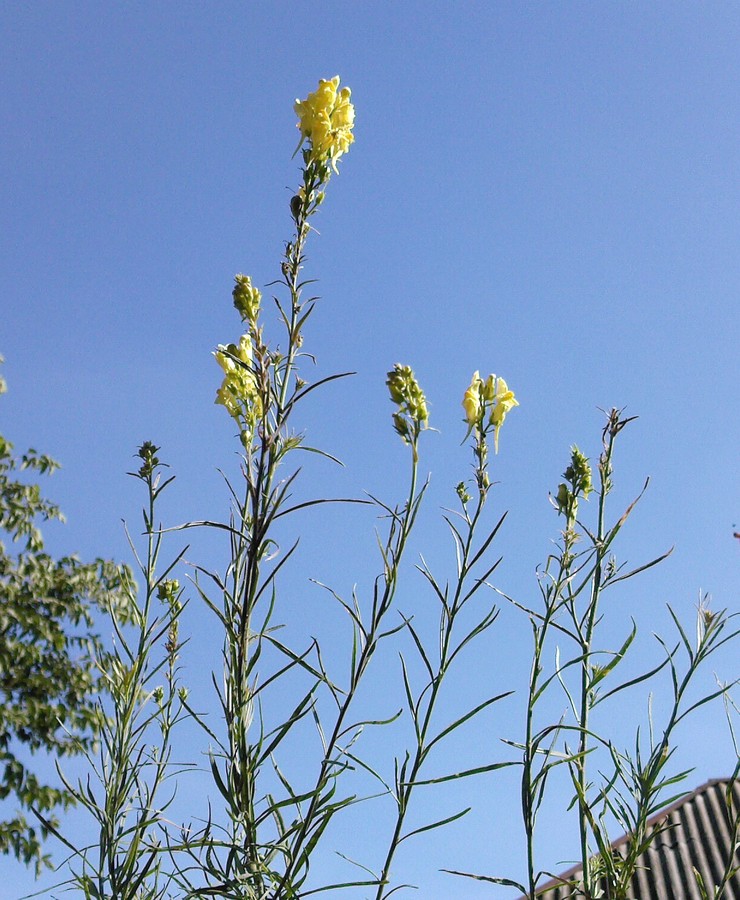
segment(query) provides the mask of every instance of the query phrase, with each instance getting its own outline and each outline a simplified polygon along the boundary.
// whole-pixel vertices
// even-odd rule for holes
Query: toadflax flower
[[[490,420],[495,429],[494,442],[495,448],[495,452],[498,452],[498,439],[499,431],[505,419],[507,413],[514,407],[519,405],[513,392],[508,387],[504,379],[500,377],[496,379],[496,384],[494,398],[494,404],[492,407]]]
[[[353,105],[350,101],[351,91],[346,87],[339,90],[339,75],[329,80],[320,80],[316,91],[309,94],[305,100],[296,100],[294,108],[299,120],[297,126],[301,132],[302,138],[310,141],[311,146],[310,153],[312,160],[319,161],[328,159],[336,172],[336,162],[342,154],[346,153],[354,139],[352,132],[355,114]]]
[[[485,431],[486,427],[485,419],[488,414],[488,425],[494,427],[494,439],[495,451],[498,452],[498,434],[508,412],[515,406],[519,405],[504,379],[491,373],[485,381],[481,378],[479,371],[475,371],[463,398],[462,403],[465,413],[465,421],[469,429],[468,434],[474,428]]]
[[[248,439],[262,415],[262,403],[257,387],[256,379],[252,370],[252,342],[250,334],[243,334],[238,344],[219,345],[214,355],[225,374],[224,379],[216,394],[215,403],[224,406],[239,426],[243,442]]]
[[[475,371],[472,377],[470,385],[466,391],[462,403],[465,411],[466,421],[469,426],[472,427],[479,423],[482,415],[481,396],[481,390],[483,386],[482,380],[478,371]]]

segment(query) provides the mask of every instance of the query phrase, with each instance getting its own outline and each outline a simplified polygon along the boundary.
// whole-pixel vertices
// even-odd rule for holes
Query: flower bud
[[[564,477],[572,484],[574,494],[581,494],[585,499],[593,491],[591,470],[588,458],[574,445],[571,449],[571,463],[564,473]]]
[[[464,505],[471,501],[472,497],[468,492],[466,487],[465,482],[461,481],[456,487],[456,492],[462,504]]]
[[[261,293],[257,288],[252,285],[250,277],[238,273],[235,277],[235,286],[232,293],[235,308],[239,313],[243,321],[248,321],[255,324],[260,309]]]
[[[160,583],[157,590],[158,600],[171,604],[179,591],[180,587],[179,582],[175,579],[169,579]]]
[[[140,477],[145,478],[152,475],[156,467],[161,464],[156,454],[160,448],[156,447],[152,442],[147,441],[142,444],[138,450],[137,456],[144,461],[138,472]]]
[[[492,402],[496,397],[496,377],[494,374],[490,374],[484,383],[482,383],[481,391],[481,395],[486,402]]]
[[[398,405],[399,409],[393,416],[394,426],[398,434],[408,443],[414,443],[421,429],[425,428],[429,417],[426,399],[410,367],[396,364],[392,370],[387,373],[387,384],[391,400]]]
[[[568,506],[571,495],[566,484],[562,483],[558,486],[558,491],[556,497],[556,501],[559,513],[565,514]]]

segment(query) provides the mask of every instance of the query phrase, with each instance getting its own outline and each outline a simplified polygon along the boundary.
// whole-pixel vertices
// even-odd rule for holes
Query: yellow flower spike
[[[224,378],[216,393],[215,403],[224,406],[228,413],[238,424],[243,445],[247,448],[257,425],[263,414],[263,406],[255,376],[252,370],[253,354],[252,338],[248,332],[240,337],[238,344],[219,345],[214,355],[224,373]]]
[[[309,94],[305,100],[296,100],[294,108],[299,120],[297,124],[302,136],[302,140],[308,139],[311,145],[310,152],[311,159],[317,162],[328,160],[336,172],[336,162],[340,156],[347,152],[354,139],[352,132],[354,124],[354,105],[350,102],[351,90],[345,87],[338,91],[339,83],[339,75],[330,80],[320,80],[316,91]]]

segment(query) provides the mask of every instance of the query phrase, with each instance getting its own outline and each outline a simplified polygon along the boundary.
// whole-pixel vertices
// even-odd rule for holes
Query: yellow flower
[[[336,170],[336,162],[342,154],[346,153],[354,139],[352,132],[354,124],[354,105],[350,102],[351,90],[345,87],[339,90],[339,75],[330,80],[320,80],[316,91],[309,94],[305,100],[296,100],[294,108],[299,120],[297,125],[303,138],[311,142],[311,158],[316,161],[328,159]]]
[[[496,379],[495,404],[491,411],[490,421],[495,427],[494,440],[495,452],[498,452],[498,441],[499,431],[505,419],[507,413],[514,407],[519,405],[515,398],[514,393],[508,387],[504,379],[500,377]]]
[[[465,420],[468,425],[468,434],[475,427],[478,440],[484,439],[491,425],[494,429],[494,440],[496,453],[498,449],[498,434],[508,412],[515,406],[519,405],[504,379],[492,374],[483,380],[477,370],[473,375],[462,402],[465,412]],[[488,413],[489,418],[487,427],[483,422]]]
[[[257,423],[262,416],[263,408],[252,366],[253,356],[251,335],[245,334],[240,337],[239,344],[219,345],[214,355],[225,374],[223,381],[216,394],[215,403],[223,405],[238,424],[243,440],[252,434]]]
[[[250,334],[245,334],[241,336],[238,346],[234,344],[220,345],[214,353],[215,358],[226,374],[229,375],[243,368],[236,363],[235,358],[247,365],[252,364],[252,344]]]
[[[499,377],[496,382],[496,388],[494,397],[495,401],[491,414],[491,423],[500,427],[504,420],[507,412],[515,406],[519,405],[515,398],[513,391],[509,390],[508,386],[503,378]]]
[[[471,428],[480,421],[481,415],[481,390],[483,383],[478,371],[475,371],[472,377],[470,385],[466,391],[462,403],[465,411],[466,421]]]
[[[489,403],[495,399],[496,395],[495,385],[496,379],[496,375],[491,374],[482,385],[481,391],[483,399]]]

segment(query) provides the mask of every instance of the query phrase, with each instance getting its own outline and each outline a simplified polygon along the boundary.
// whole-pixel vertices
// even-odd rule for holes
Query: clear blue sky
[[[648,474],[652,482],[617,553],[637,565],[675,545],[671,559],[615,593],[607,624],[618,641],[632,615],[641,627],[643,660],[657,652],[649,632],[667,629],[666,601],[690,623],[700,590],[711,592],[714,607],[736,609],[740,545],[731,535],[740,520],[738,382],[740,263],[740,7],[733,3],[328,3],[7,3],[0,14],[0,264],[4,294],[0,340],[10,392],[1,402],[0,429],[20,448],[32,445],[61,459],[64,466],[47,489],[68,514],[68,526],[48,532],[52,551],[129,558],[119,519],[136,523],[140,498],[125,473],[141,440],[154,440],[178,477],[165,513],[170,523],[226,515],[227,497],[215,468],[232,468],[236,447],[226,415],[212,403],[220,375],[209,351],[239,334],[230,299],[232,273],[246,271],[262,286],[276,277],[282,244],[290,235],[288,204],[296,180],[294,100],[336,73],[352,88],[357,111],[356,142],[330,186],[307,264],[323,298],[306,337],[321,372],[358,371],[306,407],[308,437],[349,464],[342,473],[322,464],[307,470],[304,494],[359,495],[363,489],[399,501],[405,482],[404,451],[391,428],[384,373],[396,361],[412,364],[429,398],[436,434],[426,435],[422,467],[434,473],[427,509],[413,552],[452,568],[438,507],[453,503],[452,487],[467,474],[460,401],[473,369],[505,375],[521,404],[508,418],[495,464],[495,507],[512,510],[497,545],[504,558],[496,585],[524,600],[535,596],[535,570],[561,526],[548,503],[574,441],[596,456],[602,407],[623,406],[640,419],[624,433],[617,459],[616,505],[632,500]],[[438,795],[442,813],[474,801],[470,817],[398,857],[397,876],[420,884],[424,898],[509,895],[437,875],[440,866],[522,876],[515,778],[502,775]],[[366,588],[375,569],[372,515],[357,510],[305,518],[308,534],[287,584],[282,615],[294,628],[336,636],[327,621],[334,613],[309,576],[347,590],[356,581]],[[467,695],[522,686],[529,650],[527,624],[505,608],[487,646],[471,656],[454,689]],[[732,749],[718,708],[684,731],[680,763],[698,767],[688,786],[731,770]],[[520,734],[522,703],[514,699],[453,751],[465,765],[504,757],[498,737]],[[188,652],[193,690],[207,696],[206,670],[219,664],[213,624],[195,601],[182,628],[197,637]],[[543,819],[542,866],[554,868],[577,853],[573,834],[555,808]],[[361,814],[353,840],[336,846],[371,864],[384,807]],[[420,614],[429,598],[409,564],[399,604]],[[400,682],[392,658],[369,703],[379,712]],[[224,547],[203,535],[188,558],[222,567]],[[644,715],[645,699],[636,696],[614,719],[625,733]],[[0,861],[0,897],[16,898],[17,868]],[[723,680],[738,676],[735,653],[715,664]]]

